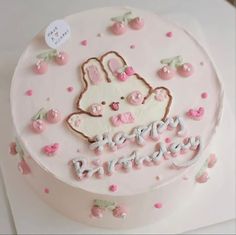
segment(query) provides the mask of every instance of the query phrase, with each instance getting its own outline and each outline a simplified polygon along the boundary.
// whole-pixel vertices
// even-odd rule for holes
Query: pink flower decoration
[[[51,156],[53,155],[57,152],[59,148],[59,144],[57,143],[53,143],[55,144],[49,145],[44,146],[42,150],[44,154],[49,155],[47,156]]]
[[[109,190],[112,192],[116,192],[118,190],[118,186],[119,185],[113,184],[109,186]]]

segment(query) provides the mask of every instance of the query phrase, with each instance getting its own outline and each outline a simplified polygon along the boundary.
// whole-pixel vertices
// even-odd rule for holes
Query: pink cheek
[[[91,113],[93,115],[97,115],[95,116],[99,115],[102,115],[103,109],[102,105],[98,104],[92,104],[89,108],[88,110],[90,114]]]
[[[140,93],[142,92],[136,91],[132,92],[132,93],[128,95],[127,99],[128,103],[130,103],[132,105],[141,105],[143,102],[144,98],[142,94]]]

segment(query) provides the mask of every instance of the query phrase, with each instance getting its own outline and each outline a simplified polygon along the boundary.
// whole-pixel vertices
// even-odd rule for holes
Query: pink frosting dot
[[[166,139],[165,137],[165,142],[168,143],[172,142],[171,141],[171,138],[167,137]]]
[[[116,192],[118,190],[118,186],[119,185],[113,184],[109,186],[109,191],[114,192]]]
[[[201,94],[201,98],[206,99],[208,97],[208,93],[204,92]]]
[[[70,87],[67,87],[67,91],[70,92],[72,92],[74,88],[72,86],[68,86]]]
[[[173,33],[171,32],[167,32],[166,35],[167,37],[171,38],[173,35]]]
[[[154,206],[154,207],[158,209],[162,208],[162,203],[158,202],[159,203],[155,203]]]
[[[32,96],[33,92],[30,88],[29,91],[28,89],[25,93],[25,95],[30,96]]]
[[[49,189],[47,188],[45,188],[44,191],[46,194],[49,194]]]
[[[88,41],[86,40],[82,40],[80,43],[81,45],[86,46],[88,45]]]

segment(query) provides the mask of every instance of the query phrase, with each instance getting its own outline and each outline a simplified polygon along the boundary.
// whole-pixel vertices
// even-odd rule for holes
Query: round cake
[[[196,186],[207,182],[210,172],[216,161],[216,156],[209,151],[209,146],[220,119],[223,93],[218,77],[210,59],[202,47],[188,32],[153,13],[127,7],[108,7],[81,12],[51,23],[32,40],[22,55],[15,70],[11,90],[11,107],[13,120],[16,131],[16,141],[10,145],[11,154],[18,154],[18,168],[37,193],[51,206],[72,219],[95,226],[111,228],[131,228],[156,222],[161,219],[165,219],[181,205],[190,200]]]

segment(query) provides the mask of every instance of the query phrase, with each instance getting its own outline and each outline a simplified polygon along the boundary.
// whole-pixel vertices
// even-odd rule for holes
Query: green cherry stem
[[[32,118],[32,120],[41,120],[45,118],[46,114],[46,110],[43,108],[41,108]]]

